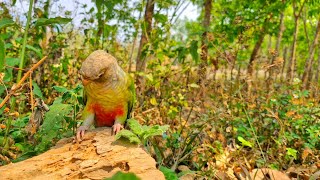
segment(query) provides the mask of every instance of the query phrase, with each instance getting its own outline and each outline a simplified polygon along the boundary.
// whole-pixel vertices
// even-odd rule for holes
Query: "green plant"
[[[26,48],[28,32],[30,24],[32,12],[34,1],[35,0],[30,0],[29,4],[29,8],[27,17],[27,21],[26,24],[23,38],[23,42],[21,51],[20,56],[20,61],[18,74],[17,79],[17,84],[20,81],[22,73],[22,69],[24,68],[25,49]]]
[[[120,171],[119,171],[110,178],[106,178],[103,180],[140,180],[139,176],[138,178],[134,173],[124,173]]]
[[[287,153],[286,154],[286,158],[296,160],[297,158],[297,153],[298,151],[294,149],[290,148],[286,148]]]
[[[77,125],[77,117],[84,102],[83,97],[83,86],[79,84],[73,89],[69,90],[64,87],[58,86],[54,86],[53,88],[58,92],[63,94],[61,98],[61,101],[72,106],[73,112],[72,116],[70,117],[66,117],[67,123],[69,128],[73,130],[73,132],[75,132]]]
[[[177,180],[179,179],[176,173],[174,173],[176,172],[172,170],[163,166],[160,166],[159,170],[163,173],[166,179],[167,180]]]
[[[151,139],[152,137],[162,135],[168,130],[169,126],[167,125],[162,126],[158,125],[150,126],[143,125],[143,126],[139,124],[139,122],[133,119],[127,119],[128,127],[129,127],[131,131],[127,130],[123,130],[118,133],[115,137],[116,139],[120,139],[122,137],[126,138],[132,143],[134,143],[146,145],[147,141]]]
[[[26,141],[26,134],[23,128],[27,125],[29,117],[19,119],[15,122],[12,130],[13,132],[11,136],[13,137],[16,143],[15,145],[22,151],[21,155],[15,160],[15,162],[23,160],[31,157],[45,151],[53,145],[60,139],[65,137],[69,137],[73,136],[76,128],[77,123],[76,119],[82,106],[81,104],[82,100],[82,87],[83,86],[79,85],[73,89],[69,90],[63,87],[54,87],[57,91],[63,93],[62,96],[58,97],[49,108],[50,110],[45,114],[43,123],[35,135],[35,141],[33,142]],[[19,132],[16,128],[20,128]]]

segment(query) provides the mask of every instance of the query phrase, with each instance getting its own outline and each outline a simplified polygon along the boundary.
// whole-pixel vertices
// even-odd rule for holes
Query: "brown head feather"
[[[117,63],[117,61],[113,56],[102,50],[97,50],[90,54],[82,64],[80,71],[80,73],[82,77],[88,80],[102,82],[108,81],[112,81],[112,79],[117,78],[119,67]]]

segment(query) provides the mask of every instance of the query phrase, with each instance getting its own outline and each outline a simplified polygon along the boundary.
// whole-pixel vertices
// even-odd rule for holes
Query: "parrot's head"
[[[117,71],[119,67],[117,63],[117,61],[113,56],[102,50],[97,50],[90,54],[82,64],[80,71],[80,73],[82,77],[82,82],[84,86],[92,82],[97,83],[110,83],[117,80],[118,76],[117,75]]]

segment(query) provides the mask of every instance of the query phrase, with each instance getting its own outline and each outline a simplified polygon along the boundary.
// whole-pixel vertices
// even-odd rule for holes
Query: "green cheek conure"
[[[108,126],[113,126],[113,131],[115,134],[119,132],[125,122],[130,116],[133,105],[135,92],[133,80],[130,75],[123,71],[121,67],[118,65],[117,61],[113,56],[102,50],[97,50],[90,54],[82,64],[80,71],[84,88],[84,99],[86,103],[82,116],[84,121],[77,131],[77,140],[81,141],[84,135],[85,131],[89,129],[93,124],[97,127]]]

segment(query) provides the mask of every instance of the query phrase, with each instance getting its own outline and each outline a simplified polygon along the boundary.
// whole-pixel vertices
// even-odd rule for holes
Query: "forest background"
[[[320,56],[319,36],[320,32],[320,2],[316,0],[186,0],[146,0],[136,1],[114,0],[96,0],[86,4],[76,0],[72,1],[74,9],[68,11],[60,1],[52,0],[5,0],[0,3],[0,152],[1,165],[23,160],[45,151],[61,138],[73,136],[79,121],[82,108],[82,88],[78,71],[84,59],[94,50],[103,49],[115,56],[123,68],[135,78],[137,99],[133,114],[134,119],[147,126],[170,125],[168,131],[161,136],[152,136],[142,143],[155,160],[162,171],[170,174],[176,178],[183,175],[179,167],[185,166],[191,174],[201,177],[217,177],[217,172],[226,172],[229,177],[234,177],[239,173],[262,167],[284,171],[296,177],[301,176],[308,177],[319,168],[320,130],[319,84]],[[190,7],[194,7],[198,13],[189,13]],[[189,14],[188,18],[182,18],[182,14]],[[26,8],[26,13],[22,12],[19,8]],[[37,124],[36,128],[31,127],[32,122]]]

